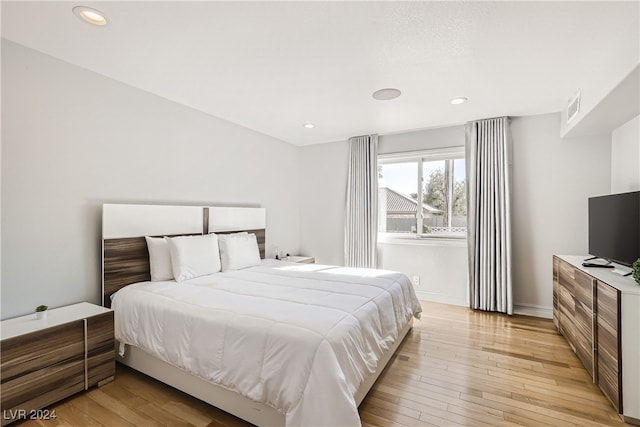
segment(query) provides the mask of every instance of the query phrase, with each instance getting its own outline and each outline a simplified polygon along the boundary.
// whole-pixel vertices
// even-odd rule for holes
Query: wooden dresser
[[[37,319],[34,313],[0,322],[0,349],[1,355],[0,368],[2,425],[21,419],[45,419],[56,416],[45,407],[51,404],[94,385],[101,385],[112,380],[115,372],[114,329],[113,311],[90,303],[80,303],[47,311],[46,319]]]
[[[618,269],[584,268],[581,263],[590,256],[553,256],[553,320],[559,332],[563,335],[593,379],[624,420],[632,424],[640,426],[640,288],[631,277],[623,277]]]

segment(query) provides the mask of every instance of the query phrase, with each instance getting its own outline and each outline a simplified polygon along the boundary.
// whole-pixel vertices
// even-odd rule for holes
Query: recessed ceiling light
[[[309,129],[315,128],[315,124],[311,123],[306,123],[302,125],[304,126],[302,127]]]
[[[464,97],[458,97],[450,100],[450,103],[453,105],[458,105],[467,102],[468,98]]]
[[[83,6],[77,6],[72,9],[74,14],[79,18],[88,23],[94,25],[99,26],[103,26],[107,24],[107,20],[103,13],[95,9]]]
[[[377,100],[389,100],[394,99],[400,96],[401,95],[401,91],[397,89],[393,88],[385,88],[376,91],[372,94],[373,98]]]

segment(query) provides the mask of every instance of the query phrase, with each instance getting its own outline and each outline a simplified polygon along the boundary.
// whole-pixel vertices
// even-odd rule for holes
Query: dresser
[[[582,262],[590,256],[562,256],[553,256],[553,320],[557,329],[565,338],[592,378],[624,420],[630,424],[640,425],[640,288],[630,276],[622,276],[628,269],[619,266],[613,269],[582,267]]]
[[[95,385],[101,385],[113,380],[115,372],[114,330],[113,311],[90,303],[80,303],[49,310],[44,319],[37,319],[35,313],[0,322],[0,351],[2,355],[0,367],[2,426],[20,419],[46,419],[55,416],[46,407],[73,394]]]

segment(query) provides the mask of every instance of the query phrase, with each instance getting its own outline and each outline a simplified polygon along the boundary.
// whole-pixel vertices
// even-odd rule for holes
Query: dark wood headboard
[[[201,216],[202,226],[202,232],[194,233],[194,225],[188,224],[184,233],[175,233],[176,229],[175,223],[166,229],[171,231],[171,234],[156,233],[133,236],[109,238],[103,237],[103,306],[111,307],[111,296],[120,289],[130,284],[150,280],[149,254],[145,238],[146,235],[157,237],[167,236],[172,237],[180,235],[199,235],[211,232],[218,234],[226,234],[243,231],[256,234],[261,258],[265,259],[266,237],[266,228],[246,228],[240,225],[246,221],[241,217],[238,226],[236,217],[231,220],[237,228],[232,230],[228,229],[220,230],[220,225],[211,224],[211,214],[210,209],[253,209],[251,208],[205,208]],[[163,206],[127,205],[110,205],[118,208],[130,206],[134,208],[140,206],[146,210],[151,209],[152,211],[161,210]],[[104,223],[110,220],[103,212],[103,235],[112,234]],[[127,224],[128,229],[123,234],[135,233],[136,227],[131,227]],[[252,225],[261,224],[253,219],[245,222]],[[133,216],[132,221],[141,221],[140,217]],[[141,230],[149,229],[148,225],[142,224]],[[158,225],[154,224],[152,230],[158,230]],[[252,208],[258,210],[262,210],[264,217],[264,210],[260,208]],[[121,215],[117,220],[122,222]],[[229,221],[226,217],[221,221]],[[169,220],[175,222],[175,217]],[[223,212],[228,216],[230,212]],[[264,227],[264,218],[261,223]],[[166,208],[176,208],[172,206]],[[192,223],[193,218],[189,218]]]

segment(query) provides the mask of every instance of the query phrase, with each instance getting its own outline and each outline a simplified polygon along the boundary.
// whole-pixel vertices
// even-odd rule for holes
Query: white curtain
[[[377,227],[377,198],[378,194],[377,171],[377,135],[355,136],[349,139],[349,160],[347,190],[345,230],[345,265],[349,267],[357,267],[376,268]]]
[[[475,309],[513,314],[512,285],[510,192],[511,184],[511,138],[508,117],[503,117],[466,123],[466,176],[467,180],[469,269],[470,291],[470,307]]]

